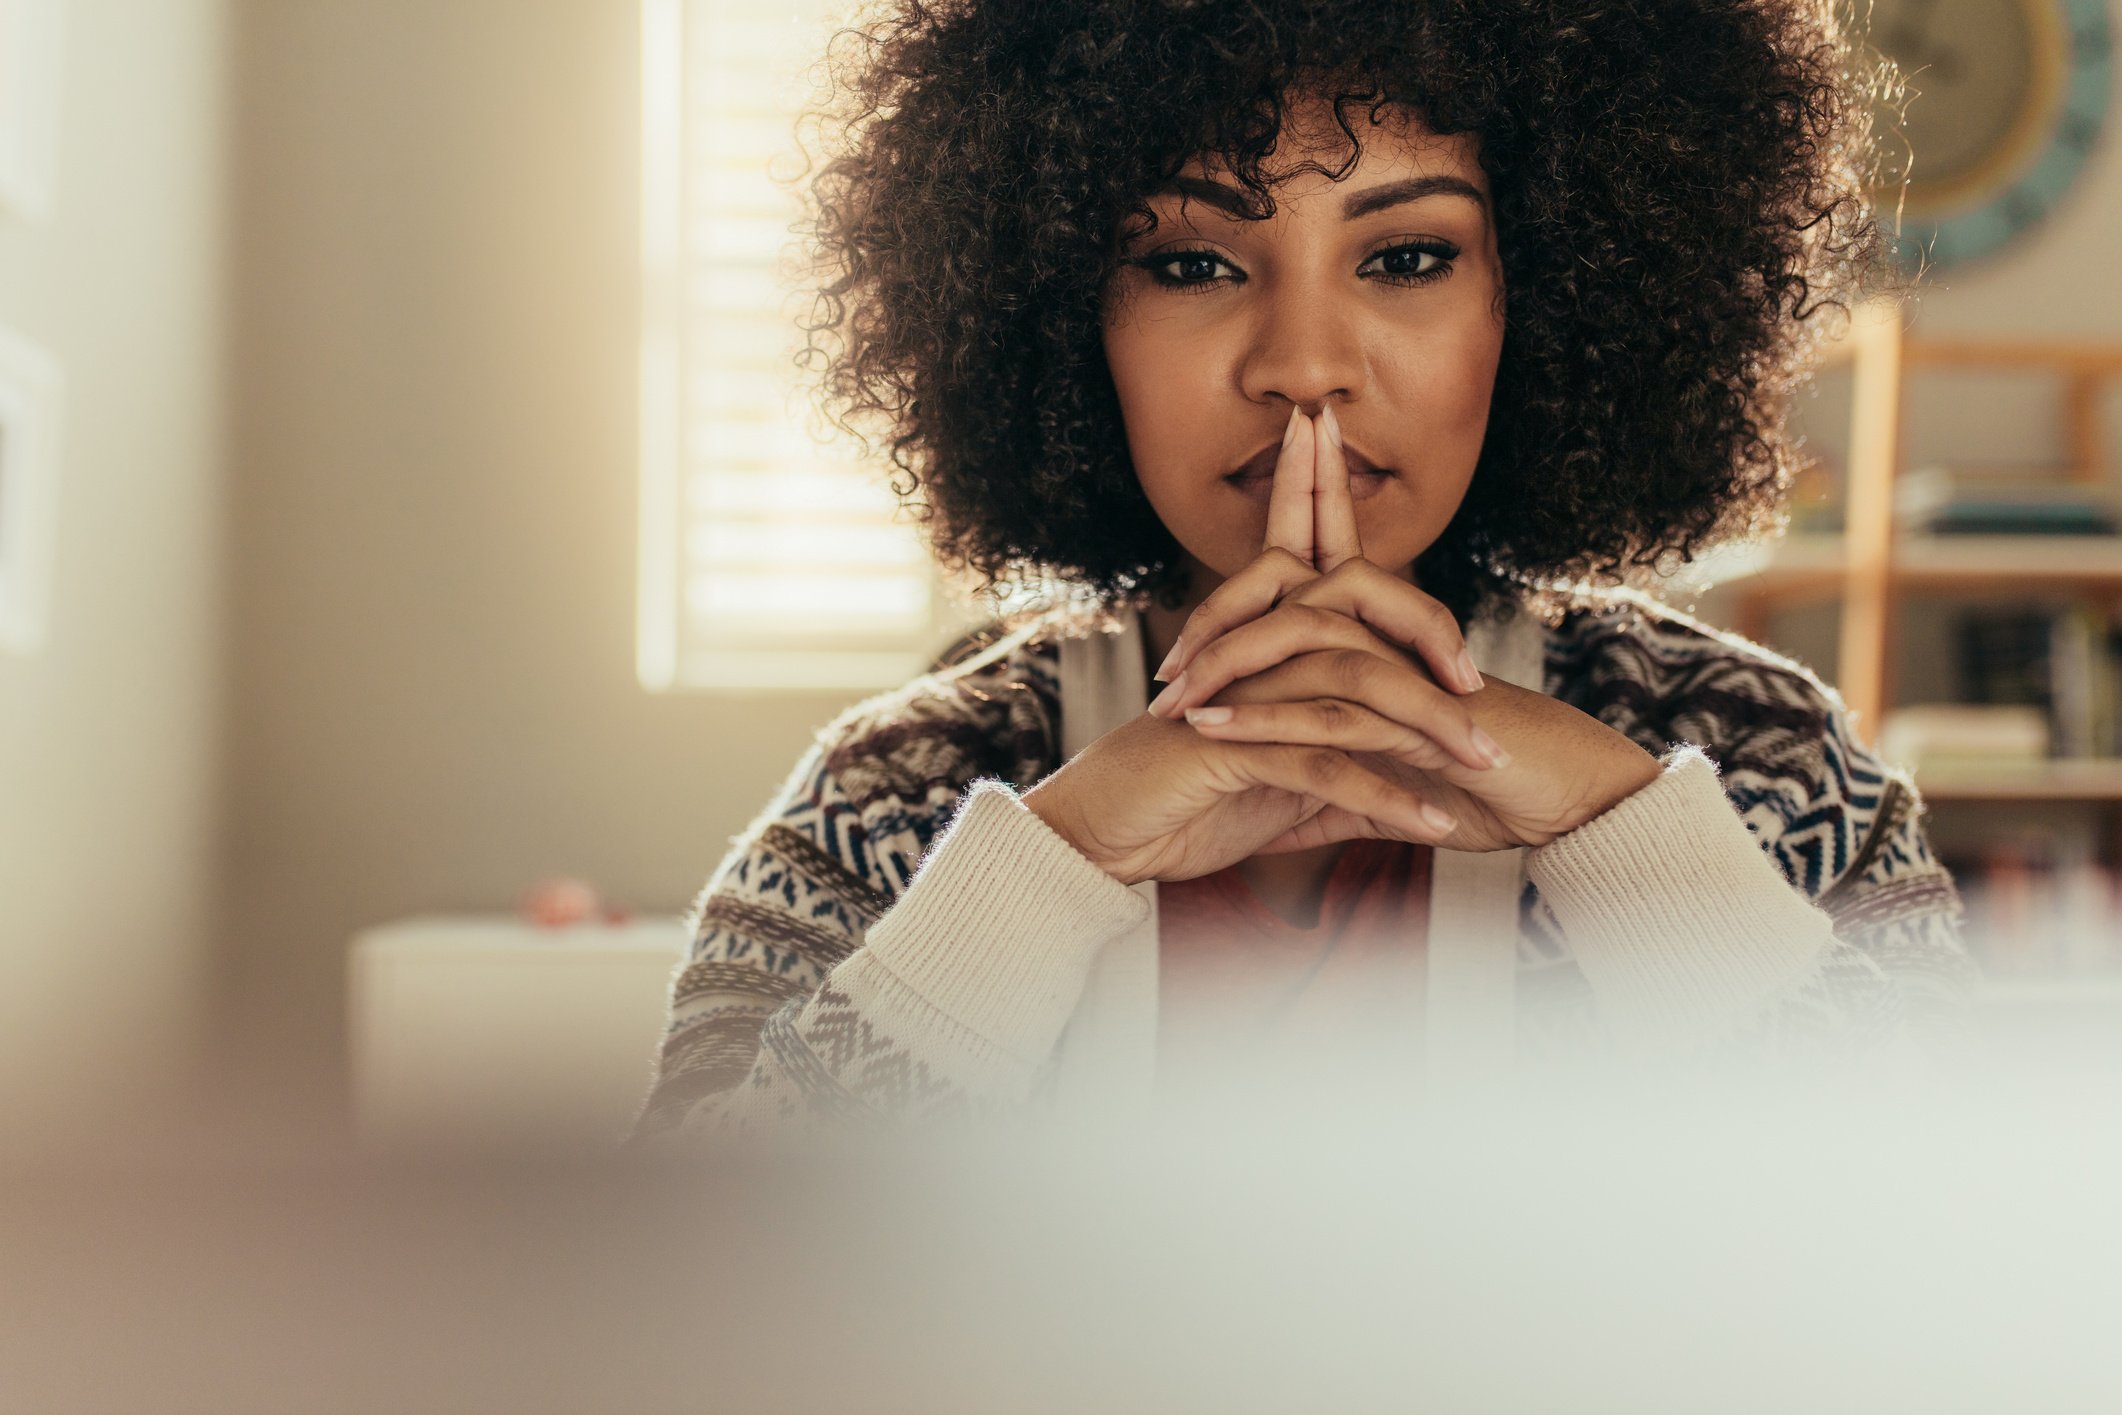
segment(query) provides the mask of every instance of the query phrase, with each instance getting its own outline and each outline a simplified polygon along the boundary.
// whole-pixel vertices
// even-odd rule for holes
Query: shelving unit
[[[1862,735],[1874,742],[1886,709],[1894,700],[1893,630],[1900,596],[1907,593],[1986,594],[2014,598],[2073,593],[2122,601],[2122,536],[1927,536],[1902,534],[1895,525],[1895,486],[1900,471],[1904,380],[1911,371],[1927,368],[1982,368],[2048,372],[2059,378],[2069,464],[2057,479],[2094,482],[2111,475],[2100,404],[2111,380],[2122,379],[2122,344],[2064,341],[1932,339],[1907,336],[1898,306],[1880,301],[1857,308],[1848,335],[1829,351],[1828,361],[1852,366],[1853,397],[1843,533],[1795,535],[1769,548],[1747,547],[1704,568],[1734,592],[1735,629],[1753,639],[1766,639],[1770,614],[1781,607],[1810,600],[1839,598],[1841,638],[1836,681]],[[2122,759],[2052,760],[2036,768],[1923,770],[1917,780],[1929,800],[2122,801]]]
[[[2122,759],[2102,758],[2053,759],[2031,766],[1988,767],[1960,766],[1933,766],[1923,770],[1919,784],[1926,799],[1934,802],[1951,800],[2088,801],[2122,801]]]
[[[1774,642],[1771,617],[1790,606],[1839,602],[1840,641],[1834,677],[1862,736],[1875,743],[1896,693],[1896,621],[1910,596],[1949,596],[1965,600],[2122,602],[2122,536],[1936,535],[1905,532],[1895,523],[1907,379],[1927,369],[1973,369],[2045,374],[2059,381],[2066,467],[2048,475],[2058,481],[2096,483],[2115,475],[2101,417],[2103,397],[2122,375],[2122,344],[1924,339],[1906,335],[1897,308],[1882,304],[1861,307],[1828,360],[1849,367],[1852,402],[1841,533],[1794,534],[1771,546],[1737,547],[1705,557],[1700,582],[1728,595],[1729,623],[1756,642]],[[2082,757],[2023,763],[1918,763],[1915,778],[1927,803],[1952,803],[1961,844],[1989,860],[1991,844],[2003,853],[2003,876],[1986,867],[1961,881],[2001,889],[1984,966],[1996,968],[1981,998],[1992,1015],[2036,1021],[2040,1030],[2053,1028],[2066,1013],[2102,1030],[2122,1021],[2122,899],[2112,883],[2122,871],[2122,757]],[[2029,831],[2079,833],[2076,860],[2095,860],[2107,883],[2093,888],[2105,907],[2088,904],[2082,877],[2057,874],[2036,895],[2010,854]]]
[[[1985,591],[2026,587],[2039,591],[2109,591],[2122,596],[2122,536],[1911,536],[1898,536],[1889,573],[1892,584],[1904,590]],[[1751,546],[1731,553],[1734,571],[1750,580],[1738,605],[1744,618],[1737,628],[1752,638],[1772,609],[1808,597],[1839,597],[1848,568],[1841,536],[1800,533],[1786,538],[1769,552]]]

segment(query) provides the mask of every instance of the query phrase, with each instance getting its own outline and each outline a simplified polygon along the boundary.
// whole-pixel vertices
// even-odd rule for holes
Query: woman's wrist
[[[1069,804],[1058,771],[1020,795],[1020,802],[1081,855],[1119,883],[1131,886],[1137,881],[1126,877],[1111,864],[1102,860],[1084,848],[1083,837],[1077,823],[1080,817]]]
[[[1660,779],[1667,769],[1666,764],[1638,747],[1631,754],[1619,757],[1616,768],[1605,775],[1593,797],[1591,810],[1584,818],[1586,822],[1596,819]]]

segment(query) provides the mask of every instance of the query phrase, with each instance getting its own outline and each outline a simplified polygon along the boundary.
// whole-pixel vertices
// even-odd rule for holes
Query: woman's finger
[[[1433,737],[1408,724],[1387,717],[1362,704],[1340,699],[1329,698],[1289,702],[1264,702],[1193,708],[1184,717],[1201,732],[1218,740],[1263,741],[1336,747],[1344,751],[1377,753],[1422,770],[1437,771],[1453,762],[1452,754]]]
[[[1317,423],[1319,433],[1315,455],[1313,514],[1314,564],[1322,575],[1363,556],[1339,425],[1331,403],[1325,403]]]
[[[1336,570],[1293,587],[1281,602],[1285,605],[1312,605],[1328,609],[1364,624],[1386,640],[1416,651],[1438,680],[1463,692],[1479,691],[1485,685],[1473,661],[1457,621],[1447,607],[1406,580],[1399,579],[1374,563],[1360,558],[1343,564]]]
[[[1203,677],[1189,673],[1164,715],[1178,718],[1196,706],[1240,706],[1235,702],[1209,703],[1233,677],[1239,680],[1244,704],[1301,702],[1317,699],[1339,699],[1362,705],[1443,745],[1456,761],[1477,772],[1508,763],[1508,756],[1474,721],[1465,699],[1447,692],[1402,658],[1388,658],[1370,650],[1341,647],[1301,651],[1267,668],[1248,674],[1225,674],[1221,666],[1235,650],[1228,649],[1257,626],[1246,626],[1207,648],[1196,661]]]
[[[1365,816],[1331,805],[1291,827],[1281,835],[1254,850],[1254,855],[1270,855],[1313,849],[1347,840],[1382,838],[1377,823]],[[1401,838],[1396,832],[1387,838]]]
[[[1278,605],[1293,590],[1317,578],[1311,566],[1287,550],[1275,546],[1214,589],[1185,619],[1167,659],[1153,679],[1168,682],[1180,674],[1199,649],[1235,627],[1257,620]]]
[[[1361,649],[1404,664],[1405,656],[1351,617],[1314,604],[1291,605],[1286,601],[1264,614],[1238,623],[1191,651],[1178,692],[1159,696],[1150,711],[1164,717],[1176,717],[1185,706],[1204,702],[1228,683],[1263,672],[1301,653],[1337,648]]]
[[[1312,421],[1295,407],[1273,475],[1264,550],[1285,549],[1307,566],[1314,564],[1313,488],[1316,435]]]
[[[1233,744],[1232,766],[1241,778],[1251,783],[1275,788],[1297,795],[1314,797],[1375,822],[1402,838],[1436,844],[1457,828],[1457,820],[1412,790],[1394,783],[1331,748],[1270,744]]]

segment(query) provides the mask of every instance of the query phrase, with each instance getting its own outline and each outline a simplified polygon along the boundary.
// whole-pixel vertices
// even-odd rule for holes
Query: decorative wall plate
[[[1904,264],[1953,265],[1988,256],[2042,220],[2073,185],[2102,134],[2113,89],[2114,41],[2107,0],[1874,0],[1869,43],[1896,61],[1912,94],[1903,116],[1879,115],[1884,143],[1905,142],[1912,157],[1896,250]],[[1881,220],[1890,220],[1899,191],[1880,193]]]

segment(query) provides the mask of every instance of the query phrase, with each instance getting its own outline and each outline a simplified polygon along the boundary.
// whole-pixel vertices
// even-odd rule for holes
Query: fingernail
[[[1433,829],[1441,833],[1447,833],[1456,828],[1457,822],[1455,818],[1433,805],[1425,803],[1421,808],[1420,815]]]
[[[1286,428],[1282,445],[1285,449],[1292,444],[1297,433],[1299,420],[1302,416],[1301,409],[1293,407],[1291,418]]]
[[[1149,705],[1149,711],[1156,715],[1163,715],[1165,710],[1183,696],[1185,673],[1181,674],[1169,684]]]
[[[1489,759],[1493,767],[1499,768],[1509,765],[1512,759],[1493,739],[1480,728],[1476,727],[1471,731],[1471,739],[1477,750]]]
[[[1469,691],[1478,691],[1485,687],[1485,681],[1475,666],[1468,649],[1462,646],[1456,661],[1456,672]]]
[[[1331,404],[1324,404],[1322,408],[1320,419],[1321,426],[1329,440],[1339,449],[1342,445],[1342,436]]]
[[[1233,710],[1227,707],[1197,707],[1186,710],[1186,717],[1191,723],[1214,725],[1228,722],[1233,714]]]
[[[1180,642],[1175,642],[1172,648],[1152,676],[1153,681],[1163,682],[1167,680],[1169,675],[1181,656],[1181,647]]]

